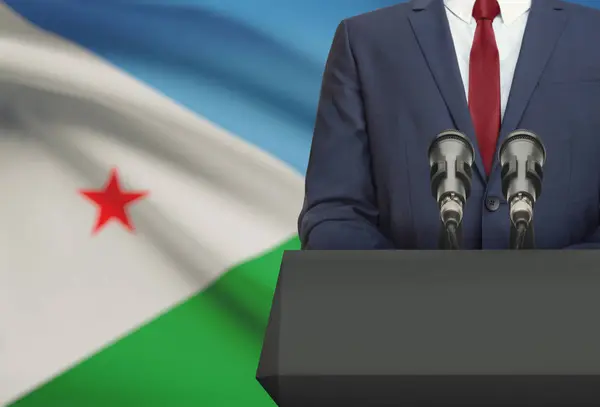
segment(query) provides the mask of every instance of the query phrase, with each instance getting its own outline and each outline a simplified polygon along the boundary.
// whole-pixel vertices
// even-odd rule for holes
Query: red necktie
[[[469,81],[469,106],[479,147],[486,173],[489,175],[492,167],[496,144],[499,133],[501,120],[500,97],[500,73],[499,54],[492,25],[493,19],[501,13],[497,0],[476,0],[473,10],[473,17],[478,21],[470,56]]]

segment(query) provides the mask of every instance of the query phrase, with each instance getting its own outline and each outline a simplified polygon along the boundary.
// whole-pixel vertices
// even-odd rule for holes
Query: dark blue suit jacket
[[[437,249],[440,223],[437,206],[430,190],[427,150],[432,138],[445,129],[457,129],[467,134],[477,150],[477,144],[442,0],[415,0],[343,20],[335,35],[325,70],[306,180],[306,197],[299,221],[299,232],[304,249]],[[543,190],[535,208],[536,244],[538,248],[600,248],[600,11],[556,0],[533,0],[528,22],[498,143],[511,131],[520,128],[531,130],[541,137],[547,149]],[[509,224],[508,205],[502,197],[499,164],[495,165],[487,181],[478,151],[474,163],[472,194],[466,205],[463,226],[463,247],[469,249],[506,249],[509,243]],[[494,199],[501,201],[494,211]]]

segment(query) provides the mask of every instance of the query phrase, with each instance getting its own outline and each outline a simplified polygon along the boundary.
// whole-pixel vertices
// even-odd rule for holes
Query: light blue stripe
[[[15,0],[7,3],[35,24],[84,46],[157,89],[176,101],[281,159],[303,174],[306,167],[323,66],[334,29],[339,21],[346,16],[393,3],[393,0],[338,0],[298,2],[219,0],[196,1],[52,0]]]

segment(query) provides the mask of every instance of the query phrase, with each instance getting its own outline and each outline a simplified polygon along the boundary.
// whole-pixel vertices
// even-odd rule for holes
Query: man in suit
[[[468,135],[475,148],[472,191],[466,204],[462,227],[464,249],[508,249],[510,227],[507,201],[502,197],[500,171],[495,149],[512,130],[527,129],[539,135],[547,150],[542,194],[535,206],[535,242],[538,248],[600,248],[600,11],[559,0],[414,0],[344,20],[336,31],[325,70],[306,180],[306,195],[299,221],[299,233],[304,249],[434,249],[438,247],[439,211],[430,189],[427,150],[434,137],[446,129],[456,129]]]

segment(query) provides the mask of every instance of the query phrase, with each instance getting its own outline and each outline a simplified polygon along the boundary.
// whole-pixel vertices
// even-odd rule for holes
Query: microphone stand
[[[535,249],[534,226],[532,221],[528,226],[524,223],[520,223],[516,226],[511,222],[510,235],[510,248],[516,250],[528,250]]]
[[[443,222],[440,222],[440,229],[438,241],[438,245],[439,249],[444,250],[460,250],[462,243],[462,225],[455,226],[457,225],[453,222],[448,222],[445,226]]]

